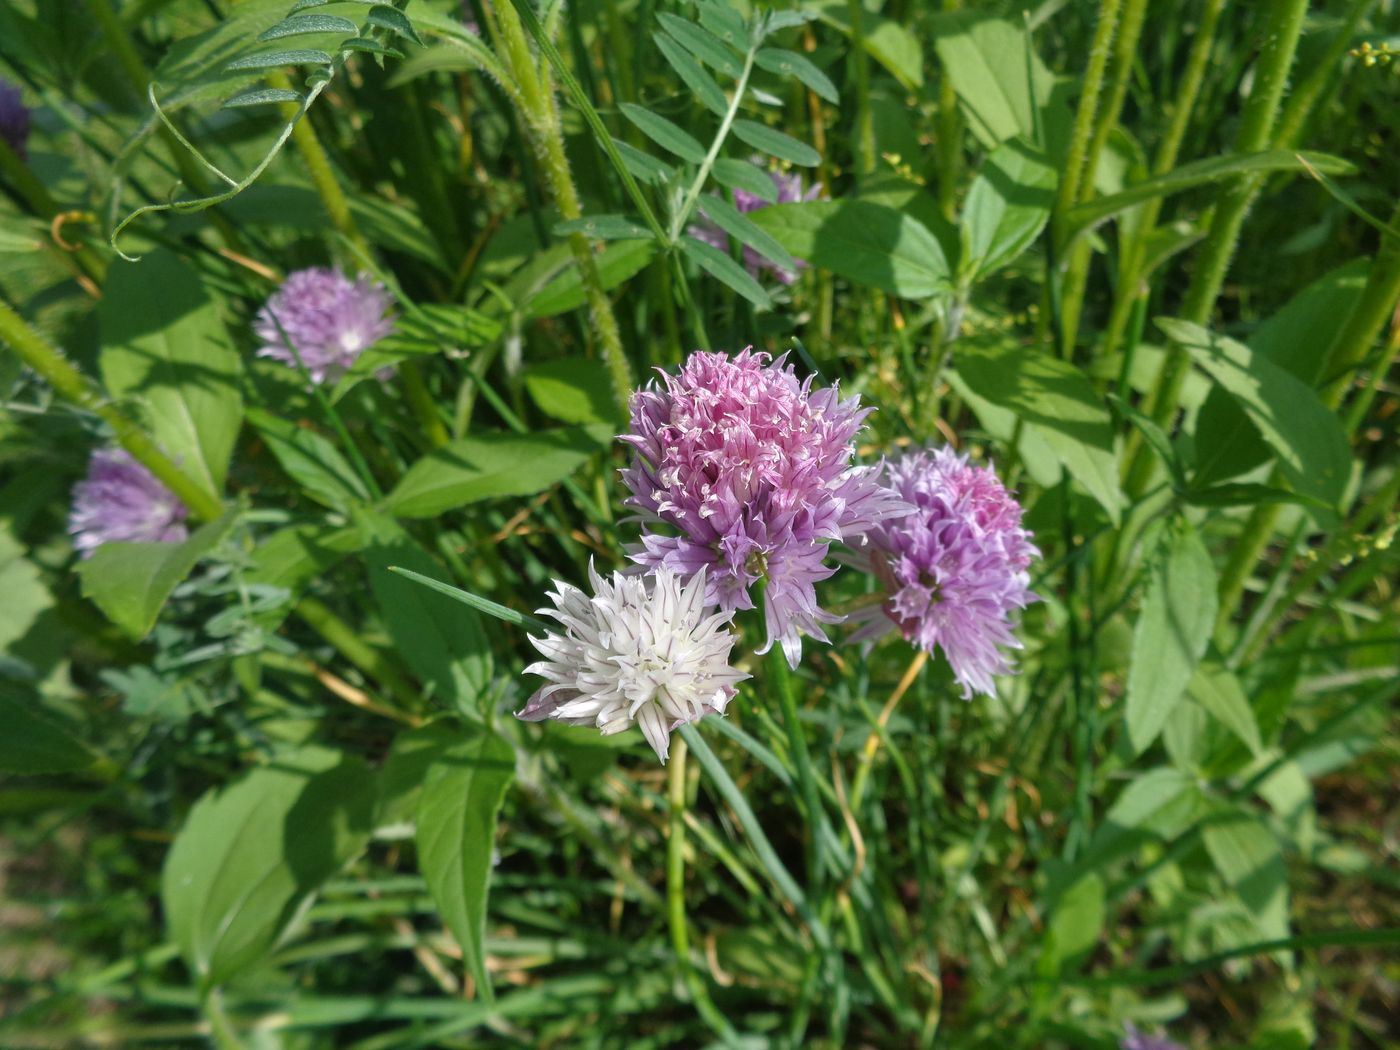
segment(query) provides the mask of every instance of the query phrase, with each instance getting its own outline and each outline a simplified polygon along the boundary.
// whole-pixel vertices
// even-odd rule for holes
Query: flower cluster
[[[615,573],[609,582],[589,566],[594,597],[564,582],[549,596],[556,607],[537,611],[558,621],[563,630],[530,640],[544,658],[525,669],[547,680],[517,715],[532,722],[549,718],[575,725],[594,725],[606,736],[637,724],[662,762],[668,757],[670,732],[679,725],[724,710],[738,683],[750,676],[729,667],[729,654],[736,637],[727,630],[731,614],[705,612],[706,581],[702,571],[686,580],[663,569],[646,578]]]
[[[735,610],[754,608],[756,587],[762,586],[766,638],[760,654],[779,642],[791,667],[800,661],[803,634],[827,642],[823,627],[845,619],[820,607],[815,585],[835,573],[830,547],[839,542],[855,550],[845,559],[867,569],[883,586],[882,602],[855,615],[863,623],[852,640],[869,639],[894,630],[925,650],[942,649],[966,695],[993,692],[993,677],[1013,669],[1001,650],[1019,645],[1012,631],[1014,614],[1033,600],[1027,570],[1037,552],[1021,522],[1021,508],[992,472],[949,450],[919,451],[871,467],[854,464],[855,439],[871,409],[797,377],[791,365],[750,349],[737,354],[696,351],[677,373],[632,396],[630,430],[620,438],[633,449],[622,479],[643,527],[641,542],[628,551],[645,575],[615,575],[609,584],[590,569],[595,596],[558,582],[551,614],[563,627],[531,641],[546,659],[526,669],[547,679],[518,716],[594,725],[609,734],[637,723],[664,762],[673,727],[723,710],[743,677],[728,665],[735,637],[726,629]]]
[[[186,510],[173,493],[146,468],[121,449],[101,449],[92,455],[87,476],[74,489],[68,529],[81,556],[87,558],[102,544],[113,542],[181,542],[187,537]]]
[[[262,344],[257,354],[296,367],[298,355],[316,384],[336,380],[346,372],[363,352],[393,331],[389,296],[382,285],[362,274],[353,282],[337,269],[315,267],[292,272],[258,312],[254,330]]]
[[[19,88],[6,80],[0,79],[0,136],[15,153],[23,160],[26,156],[26,143],[30,126],[30,113],[23,103]]]
[[[779,640],[792,667],[800,660],[802,633],[826,642],[822,625],[840,621],[817,605],[815,584],[835,573],[826,563],[831,542],[857,542],[881,521],[905,509],[903,502],[876,482],[877,468],[853,466],[854,439],[868,413],[856,397],[842,400],[836,387],[813,390],[810,378],[802,383],[783,359],[769,364],[769,355],[746,350],[732,358],[723,353],[695,352],[676,376],[663,375],[663,388],[639,391],[632,397],[630,433],[621,438],[634,449],[631,465],[621,473],[630,494],[624,503],[641,511],[647,529],[631,555],[640,565],[688,574],[708,569],[709,598],[725,611],[754,607],[750,589],[764,579],[767,640],[762,652]],[[655,531],[663,523],[675,534]]]
[[[995,675],[1008,673],[1013,668],[1001,649],[1021,647],[1012,630],[1012,616],[1036,598],[1029,588],[1028,565],[1038,553],[1021,522],[1021,508],[989,468],[976,467],[947,447],[932,451],[916,451],[883,465],[882,482],[913,508],[906,514],[882,522],[869,533],[868,566],[884,586],[885,602],[855,615],[866,623],[855,639],[872,638],[897,628],[905,638],[930,653],[939,646],[947,657],[966,699],[974,692],[992,695]]]
[[[734,208],[743,215],[775,204],[797,203],[817,199],[822,195],[820,183],[804,189],[802,177],[796,173],[767,172],[774,185],[776,199],[771,201],[743,189],[734,189]],[[790,285],[796,281],[796,273],[766,258],[751,247],[745,246],[743,250],[744,266],[756,280],[766,272],[772,274],[781,284]],[[689,226],[690,235],[722,251],[729,252],[728,235],[708,218]]]

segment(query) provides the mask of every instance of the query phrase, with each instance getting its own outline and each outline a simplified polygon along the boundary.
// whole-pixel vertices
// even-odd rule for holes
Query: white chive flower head
[[[668,756],[670,732],[680,725],[724,710],[740,682],[750,676],[729,666],[730,653],[736,638],[729,628],[732,613],[705,611],[705,572],[686,578],[663,568],[645,576],[614,573],[609,581],[589,566],[593,596],[570,584],[557,581],[550,597],[555,607],[537,610],[561,625],[530,641],[544,658],[524,669],[547,680],[517,715],[527,721],[557,720],[572,725],[595,726],[606,736],[638,725],[663,764]]]

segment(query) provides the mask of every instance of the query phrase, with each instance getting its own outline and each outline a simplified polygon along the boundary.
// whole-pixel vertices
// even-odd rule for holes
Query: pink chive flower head
[[[869,566],[885,587],[886,601],[852,616],[865,624],[851,640],[869,639],[897,629],[905,639],[930,653],[941,647],[967,700],[973,693],[994,694],[994,676],[1014,670],[1003,650],[1022,648],[1012,631],[1016,614],[1036,598],[1029,588],[1028,566],[1039,553],[1021,523],[1022,509],[990,468],[978,467],[945,446],[935,451],[919,450],[883,464],[881,482],[912,508],[907,514],[880,522],[869,534]]]
[[[85,559],[99,546],[110,542],[150,542],[179,543],[187,537],[186,510],[173,493],[146,468],[121,449],[101,449],[91,456],[87,477],[75,486],[68,528],[76,548]]]
[[[791,666],[798,665],[802,633],[827,641],[821,625],[841,621],[817,605],[815,584],[836,571],[825,564],[831,542],[856,543],[881,521],[906,509],[896,494],[876,483],[877,468],[853,466],[854,439],[871,409],[860,407],[858,397],[841,400],[837,388],[812,389],[812,380],[798,381],[791,366],[748,349],[731,358],[727,353],[696,351],[675,376],[662,373],[662,386],[638,391],[632,396],[630,432],[621,438],[633,448],[632,462],[621,474],[631,494],[624,503],[640,511],[645,525],[641,544],[628,553],[643,566],[687,575],[707,571],[707,600],[726,611],[753,608],[751,588],[766,579],[766,651],[779,640]],[[667,525],[675,534],[655,531]]]
[[[8,81],[0,78],[0,136],[21,159],[26,159],[26,142],[30,127],[30,112],[23,103],[20,89]]]
[[[362,274],[353,282],[337,269],[315,267],[292,272],[258,312],[253,328],[263,344],[257,354],[296,367],[298,353],[315,383],[335,381],[352,366],[360,354],[393,331],[393,316],[387,316],[391,299],[381,284]]]
[[[802,177],[796,173],[767,172],[775,187],[777,204],[797,203],[817,199],[822,195],[820,183],[804,189]],[[750,274],[757,279],[769,272],[782,284],[791,285],[797,280],[797,273],[779,265],[763,256],[752,248],[745,246],[743,250],[744,265]],[[707,218],[690,226],[688,232],[691,236],[727,253],[729,249],[728,236],[711,220]],[[771,202],[746,190],[734,189],[734,208],[742,214],[769,207]],[[799,270],[806,265],[799,260]]]

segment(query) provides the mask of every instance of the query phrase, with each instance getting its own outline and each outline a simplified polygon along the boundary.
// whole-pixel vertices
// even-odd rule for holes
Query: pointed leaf
[[[728,101],[723,91],[691,54],[668,35],[658,32],[652,35],[666,60],[704,106],[717,116],[723,117],[728,110]]]
[[[771,175],[750,162],[728,158],[719,158],[711,169],[715,180],[732,189],[742,190],[770,204],[776,203],[778,199],[778,190]]]
[[[767,154],[800,166],[815,167],[821,163],[820,154],[810,146],[782,132],[751,120],[739,119],[732,124],[732,131],[735,136],[750,146]]]
[[[329,15],[293,15],[273,25],[258,35],[257,40],[266,42],[293,36],[317,33],[357,34],[360,28],[354,23],[342,17]]]
[[[987,159],[969,191],[964,205],[962,221],[967,232],[968,256],[963,265],[970,274],[986,275],[1010,263],[1033,242],[1048,221],[1058,180],[1057,172],[1040,152],[1018,137],[1001,144]]]
[[[755,62],[760,68],[779,75],[795,77],[819,96],[834,104],[839,103],[839,96],[835,86],[828,76],[803,55],[791,51],[774,48],[763,48],[756,53]]]
[[[329,65],[333,60],[331,55],[324,51],[312,49],[292,49],[258,53],[244,56],[228,63],[224,68],[229,72],[265,69],[315,64]]]
[[[1188,687],[1191,697],[1243,742],[1255,756],[1259,755],[1262,749],[1262,740],[1257,720],[1241,685],[1234,673],[1218,663],[1208,662],[1198,667]]]
[[[489,730],[463,727],[464,739],[429,766],[417,812],[416,840],[421,870],[444,922],[462,949],[466,964],[484,995],[490,996],[490,980],[485,965],[485,921],[498,812],[514,772],[514,753],[510,744]]]
[[[650,231],[634,221],[622,215],[590,215],[574,220],[557,224],[553,229],[556,234],[564,236],[577,232],[595,240],[645,240],[651,237]]]
[[[307,495],[328,507],[344,512],[352,505],[368,501],[369,495],[362,481],[332,442],[315,431],[298,426],[261,409],[248,409],[248,420],[260,434],[289,477],[296,481]]]
[[[757,306],[766,308],[771,306],[771,299],[761,285],[741,266],[725,253],[686,234],[679,242],[683,252],[705,271]]]
[[[636,104],[622,103],[619,107],[625,117],[658,145],[684,160],[697,164],[703,161],[706,149],[695,138],[670,121]]]
[[[76,567],[84,595],[94,601],[109,619],[133,638],[139,640],[150,632],[161,609],[177,585],[185,579],[198,561],[216,547],[232,529],[238,512],[231,510],[217,520],[200,528],[182,543],[106,543]]]
[[[366,19],[368,25],[386,29],[403,38],[409,40],[420,47],[425,45],[407,15],[396,8],[384,3],[371,8]]]
[[[728,234],[785,270],[794,272],[798,267],[798,261],[769,234],[755,224],[745,215],[740,213],[735,206],[723,198],[711,196],[702,200],[701,209],[705,215]]]
[[[664,183],[674,175],[674,170],[663,162],[638,149],[630,144],[618,139],[611,140],[626,169],[637,179],[654,184]]]
[[[732,49],[707,30],[675,15],[662,12],[656,17],[668,34],[700,60],[712,68],[733,78],[738,78],[742,73],[742,64]]]
[[[1135,755],[1142,752],[1153,742],[1183,696],[1210,639],[1215,620],[1217,580],[1208,550],[1194,529],[1180,521],[1165,554],[1154,567],[1135,631],[1127,683],[1126,724],[1129,742]]]

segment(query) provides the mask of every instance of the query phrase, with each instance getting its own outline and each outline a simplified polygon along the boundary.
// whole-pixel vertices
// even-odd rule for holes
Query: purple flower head
[[[967,699],[974,693],[994,694],[994,676],[1014,670],[1001,649],[1022,647],[1012,632],[1014,613],[1037,598],[1029,589],[1028,565],[1039,553],[1021,522],[1022,509],[989,468],[976,467],[946,446],[935,451],[919,450],[883,464],[882,484],[913,508],[907,515],[884,521],[870,532],[870,567],[885,586],[886,600],[853,616],[866,622],[852,640],[870,639],[897,628],[908,641],[929,652],[941,646]]]
[[[0,79],[0,136],[22,160],[26,157],[26,142],[30,126],[30,113],[23,103],[20,89],[8,81]]]
[[[647,529],[630,557],[644,566],[688,576],[706,570],[707,601],[727,611],[754,607],[749,588],[766,578],[766,651],[777,640],[794,668],[800,659],[802,632],[826,642],[821,624],[841,621],[817,605],[815,584],[836,571],[824,564],[831,541],[856,542],[883,520],[908,509],[895,493],[876,484],[877,467],[853,467],[854,439],[871,409],[861,409],[857,396],[841,401],[836,387],[813,391],[810,379],[801,383],[782,357],[769,365],[770,355],[746,350],[731,359],[726,353],[696,351],[675,376],[662,373],[663,387],[640,390],[632,396],[630,432],[620,438],[634,448],[631,465],[621,475],[631,494],[624,503],[641,511],[647,525],[666,523],[679,535],[662,535]]]
[[[814,200],[821,196],[821,187],[818,183],[804,190],[802,177],[796,173],[766,172],[774,184],[777,196],[776,203],[783,204]],[[743,250],[744,264],[749,273],[757,279],[765,272],[770,272],[781,284],[790,285],[796,281],[797,274],[773,262],[746,245]],[[688,228],[689,235],[727,253],[729,245],[727,234],[707,218]],[[770,202],[759,196],[742,189],[734,189],[734,201],[736,210],[741,213],[748,213],[770,206]],[[806,265],[799,260],[799,269]]]
[[[382,285],[363,274],[353,282],[337,269],[316,267],[292,272],[259,311],[253,328],[263,344],[257,355],[278,360],[296,368],[296,358],[288,344],[289,339],[315,382],[334,381],[346,372],[362,352],[393,331],[393,317],[386,315],[391,301]]]
[[[179,543],[187,537],[185,506],[147,468],[137,462],[123,449],[96,450],[91,458],[87,477],[74,487],[68,530],[73,535],[75,547],[85,559],[100,545],[111,542],[152,542]]]
[[[1186,1050],[1181,1044],[1164,1037],[1148,1036],[1140,1031],[1129,1021],[1126,1025],[1126,1033],[1119,1045],[1121,1050]]]

